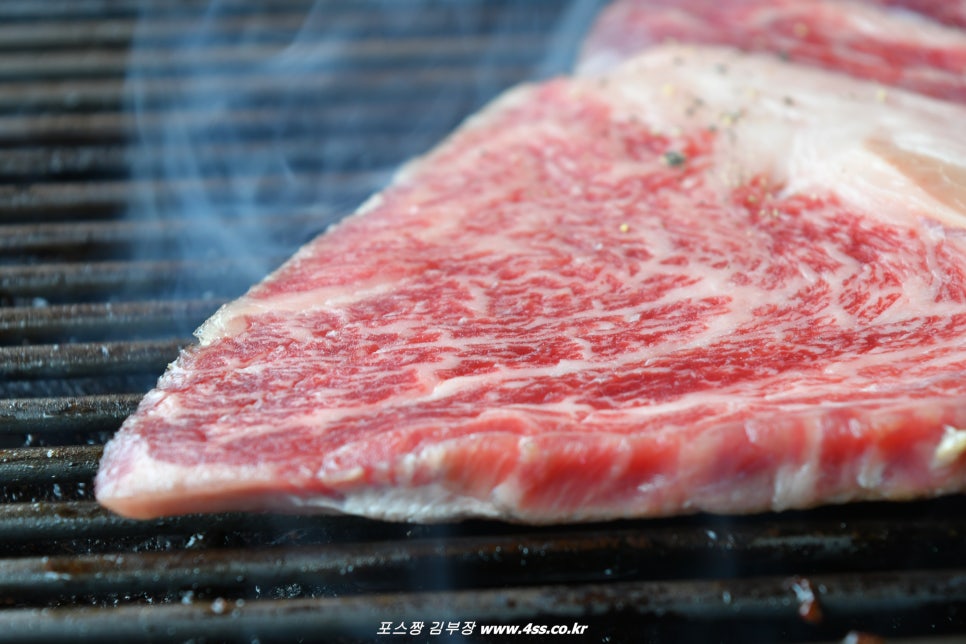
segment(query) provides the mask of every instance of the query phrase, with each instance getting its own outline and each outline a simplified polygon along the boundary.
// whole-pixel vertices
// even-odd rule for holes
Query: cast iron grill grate
[[[254,641],[403,639],[378,633],[383,622],[425,622],[424,641],[502,641],[480,635],[481,625],[588,624],[586,636],[548,641],[834,641],[859,632],[915,641],[953,641],[966,635],[966,500],[959,497],[911,504],[873,504],[747,518],[693,517],[670,520],[534,528],[482,522],[436,526],[394,525],[351,518],[228,514],[135,522],[104,513],[92,500],[92,480],[103,445],[202,319],[384,183],[395,166],[432,145],[481,104],[511,84],[564,69],[596,6],[594,2],[327,1],[185,0],[153,4],[132,0],[10,0],[0,5],[0,641]],[[203,194],[201,205],[237,238],[268,237],[269,249],[208,247],[196,205],[183,195]],[[428,633],[436,621],[478,624],[473,635]],[[225,158],[254,158],[253,164],[227,172]],[[200,22],[205,25],[205,41],[191,40]],[[238,201],[239,184],[250,188],[247,202]],[[293,65],[265,66],[288,55]]]

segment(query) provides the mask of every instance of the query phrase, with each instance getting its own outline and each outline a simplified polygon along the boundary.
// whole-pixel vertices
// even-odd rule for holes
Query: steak
[[[438,148],[400,171],[392,186],[302,249],[275,273],[210,319],[107,447],[95,487],[99,502],[122,515],[145,518],[178,513],[237,510],[338,511],[394,520],[437,521],[480,516],[535,524],[700,512],[743,513],[863,499],[907,499],[962,490],[966,478],[966,187],[966,140],[959,134],[966,112],[957,105],[899,91],[779,60],[718,48],[660,47],[602,76],[553,80],[512,90],[465,124]]]
[[[795,62],[817,66],[944,99],[966,102],[966,32],[930,21],[906,11],[894,11],[880,5],[899,4],[930,11],[937,16],[953,15],[961,2],[937,3],[908,0],[869,0],[865,2],[839,0],[619,0],[604,10],[585,41],[577,68],[582,74],[603,71],[655,44],[670,42],[734,46],[749,51],[774,53]]]

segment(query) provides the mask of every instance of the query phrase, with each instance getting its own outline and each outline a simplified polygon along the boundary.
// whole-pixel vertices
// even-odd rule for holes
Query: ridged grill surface
[[[91,484],[103,446],[201,321],[386,182],[397,165],[431,147],[470,113],[511,84],[565,71],[599,3],[554,1],[281,0],[275,1],[8,0],[0,5],[0,641],[375,641],[382,622],[476,622],[476,634],[428,636],[428,641],[504,641],[480,635],[480,624],[589,624],[585,637],[528,637],[526,641],[839,641],[849,633],[889,636],[891,641],[950,642],[966,635],[966,501],[960,497],[909,504],[870,504],[746,518],[706,517],[536,528],[483,522],[436,526],[396,525],[338,516],[197,515],[142,522],[115,517],[96,506]]]

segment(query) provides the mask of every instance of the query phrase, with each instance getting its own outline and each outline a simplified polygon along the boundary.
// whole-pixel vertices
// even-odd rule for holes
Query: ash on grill
[[[950,642],[966,635],[966,501],[961,497],[909,504],[871,504],[742,518],[706,517],[535,528],[480,522],[438,526],[391,525],[354,518],[247,515],[191,516],[137,523],[107,514],[92,501],[92,481],[102,446],[202,320],[265,271],[381,185],[396,165],[429,147],[478,106],[510,84],[564,70],[598,2],[390,2],[226,0],[214,13],[200,0],[152,4],[145,21],[139,1],[8,0],[0,9],[0,641],[250,641],[399,639],[379,632],[423,621],[428,641],[487,640],[482,625],[588,625],[581,638],[548,637],[547,641],[876,641],[874,635]],[[271,238],[268,249],[207,245],[196,218],[201,210],[214,211],[234,239]],[[261,63],[287,54],[303,62],[282,72]],[[225,170],[231,156],[255,160],[240,174]],[[191,39],[200,23],[208,39]]]

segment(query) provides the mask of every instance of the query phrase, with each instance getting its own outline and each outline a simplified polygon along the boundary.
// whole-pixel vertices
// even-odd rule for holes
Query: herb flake
[[[676,151],[669,151],[664,153],[663,158],[663,162],[670,167],[678,167],[682,166],[686,163],[687,159],[685,155]]]

